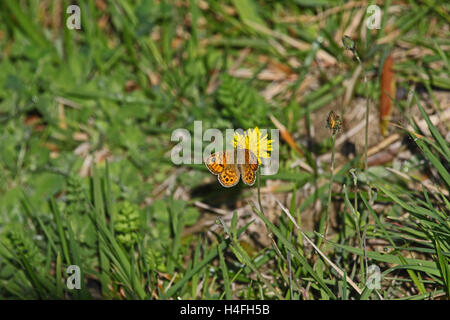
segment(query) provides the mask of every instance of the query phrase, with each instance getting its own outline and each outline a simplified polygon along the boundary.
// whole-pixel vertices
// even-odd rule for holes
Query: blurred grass
[[[0,228],[0,299],[9,299],[365,299],[422,299],[450,297],[450,201],[448,123],[434,125],[428,114],[440,115],[449,109],[436,96],[450,90],[448,37],[449,5],[444,1],[384,3],[382,29],[371,32],[365,28],[363,5],[346,6],[344,1],[198,1],[80,1],[82,30],[69,30],[65,25],[69,1],[4,1],[0,2]],[[331,150],[331,137],[313,136],[327,121],[319,117],[331,107],[345,115],[353,105],[342,106],[343,97],[358,65],[343,49],[339,36],[351,31],[369,79],[366,90],[362,77],[357,77],[350,101],[368,97],[375,110],[380,90],[378,76],[388,51],[397,49],[398,57],[395,68],[399,88],[418,88],[409,106],[405,99],[396,100],[397,115],[403,113],[412,130],[398,130],[414,148],[401,173],[393,176],[390,163],[369,168],[370,180],[378,193],[374,202],[369,200],[361,163],[361,152],[344,163],[334,175],[331,197],[338,226],[325,240],[320,233],[305,229],[307,237],[324,242],[320,250],[359,286],[360,294],[304,242],[304,238],[277,206],[272,217],[255,210],[248,219],[234,213],[200,232],[182,233],[199,225],[206,213],[194,202],[212,203],[218,197],[235,212],[236,202],[255,199],[254,189],[236,187],[234,193],[207,186],[209,172],[201,165],[174,166],[169,159],[172,131],[178,127],[193,131],[193,120],[203,120],[203,128],[273,128],[270,114],[284,124],[306,155],[302,157],[283,142],[280,147],[280,171],[274,176],[262,176],[261,183],[280,180],[281,186],[265,185],[274,194],[290,199],[290,212],[301,226],[318,223],[304,214],[320,205],[326,209],[329,165],[317,159]],[[80,265],[83,277],[81,290],[69,290],[65,284],[67,265]],[[382,289],[372,290],[366,286],[366,263],[381,267]],[[244,241],[256,223],[259,233],[270,238],[270,246]],[[290,165],[300,159],[314,170],[311,173]],[[297,202],[297,196],[310,186],[318,188]],[[350,170],[355,169],[358,183],[354,183]],[[271,85],[279,85],[278,92],[267,90]],[[433,188],[424,182],[423,176],[428,176]],[[417,122],[424,119],[427,132]],[[416,118],[407,112],[417,110]]]

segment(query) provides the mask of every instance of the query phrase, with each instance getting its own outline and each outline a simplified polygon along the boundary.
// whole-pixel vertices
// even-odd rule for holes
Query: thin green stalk
[[[360,261],[361,271],[361,282],[364,283],[366,282],[368,265],[366,247],[365,242],[366,244],[366,240],[367,224],[366,222],[364,229],[362,237],[360,234],[360,225],[362,220],[363,219],[359,218],[355,221],[357,230],[359,244],[359,248],[364,251],[364,255],[362,256]],[[355,188],[354,197],[354,209],[356,214],[358,208],[358,184],[357,186],[358,181],[354,169],[350,170],[352,175],[354,187]],[[360,215],[357,216],[360,217]]]
[[[258,202],[260,209],[261,213],[264,215],[265,215],[263,209],[261,201],[260,190],[260,181],[261,179],[260,174],[261,168],[259,167],[257,171],[257,192]]]
[[[372,201],[371,183],[370,183],[368,171],[368,140],[369,118],[369,95],[367,73],[358,54],[354,41],[350,38],[344,35],[343,42],[344,46],[348,49],[351,50],[358,62],[364,75],[365,95],[366,100],[365,123],[365,133],[364,156],[364,170],[366,181],[367,186],[368,184],[368,193],[369,201]],[[368,266],[365,241],[367,228],[367,223],[366,223],[363,234],[362,238],[361,240],[360,229],[359,223],[362,221],[359,219],[356,223],[357,230],[359,239],[359,244],[360,248],[364,250],[364,255],[361,259],[361,270],[363,283],[367,277],[367,272]],[[354,184],[356,189],[355,194],[355,198],[354,209],[356,213],[357,207],[357,199],[358,195],[357,188],[357,180],[354,175]]]
[[[330,213],[331,201],[332,190],[332,186],[334,178],[334,173],[335,153],[335,143],[337,132],[335,132],[332,137],[332,154],[331,161],[330,176],[330,180],[328,196],[327,205],[327,218],[325,222],[326,227],[325,228],[325,232],[324,236],[326,236],[327,231],[328,227],[328,217]]]
[[[365,90],[366,100],[365,123],[365,137],[364,152],[365,166],[364,170],[367,184],[369,189],[368,190],[369,199],[371,199],[371,185],[369,181],[368,166],[368,140],[369,118],[369,96],[368,83],[366,70],[365,70],[361,60],[356,50],[356,48],[353,52],[357,60],[363,71],[364,77]]]
[[[368,86],[367,73],[357,52],[355,43],[352,38],[345,35],[342,39],[343,44],[347,49],[351,51],[357,60],[359,64],[364,75],[365,93],[366,101],[365,124],[365,135],[364,154],[364,158],[365,166],[364,170],[366,179],[366,182],[368,186],[368,191],[369,199],[371,199],[371,185],[369,181],[368,168],[368,139],[369,117],[369,93]]]
[[[332,155],[331,160],[330,177],[329,188],[328,193],[327,208],[324,215],[322,216],[319,227],[319,233],[322,234],[325,239],[328,229],[328,218],[330,214],[331,202],[332,188],[334,177],[334,173],[335,151],[335,142],[337,134],[338,131],[335,131],[332,136]],[[319,236],[317,245],[319,248],[322,243],[322,238],[320,237]]]
[[[344,184],[343,189],[344,187],[345,201],[345,202],[350,211],[350,213],[354,220],[356,237],[359,249],[363,251],[363,239],[361,235],[360,225],[361,221],[361,217],[357,209],[356,202],[356,200],[353,208],[348,197],[348,194],[346,185]],[[364,260],[366,256],[366,252],[364,250],[364,255],[360,256],[360,265],[361,271],[360,269],[361,277],[361,282],[364,283],[366,278]],[[356,195],[355,193],[355,197],[356,199]]]

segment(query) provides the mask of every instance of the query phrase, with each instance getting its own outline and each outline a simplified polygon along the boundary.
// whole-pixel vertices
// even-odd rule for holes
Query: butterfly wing
[[[246,149],[244,153],[245,157],[245,163],[239,165],[240,173],[241,171],[242,181],[249,186],[253,185],[256,179],[256,171],[258,168],[258,160],[257,158],[250,150]]]
[[[224,152],[217,152],[213,154],[212,154],[206,159],[205,164],[206,166],[212,174],[217,175],[221,174],[224,170],[226,165],[226,153]]]
[[[239,170],[236,164],[227,164],[224,169],[222,173],[218,175],[218,179],[222,186],[227,187],[232,187],[236,185],[239,182],[240,174]]]
[[[226,161],[233,161],[233,156],[230,150],[223,152],[217,152],[211,155],[206,159],[205,163],[210,172],[216,175],[218,175],[218,179],[222,186],[226,187],[230,187],[234,186],[239,182],[240,174],[239,170],[235,163],[229,163]]]
[[[241,165],[240,166],[240,170],[242,173],[242,181],[246,184],[250,186],[252,186],[254,183],[256,179],[256,176],[255,171],[252,170],[250,166],[251,165],[243,164]]]

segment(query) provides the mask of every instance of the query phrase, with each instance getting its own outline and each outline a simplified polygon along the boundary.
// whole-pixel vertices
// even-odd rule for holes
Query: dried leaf
[[[380,130],[382,135],[386,136],[387,132],[387,128],[391,115],[393,103],[393,99],[395,98],[395,74],[393,68],[394,59],[391,54],[386,60],[383,67],[381,77],[381,84],[380,107]]]

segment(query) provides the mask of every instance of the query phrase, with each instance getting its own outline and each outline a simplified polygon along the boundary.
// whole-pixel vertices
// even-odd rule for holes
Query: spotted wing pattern
[[[218,176],[218,179],[221,185],[228,188],[236,185],[242,176],[243,182],[248,185],[253,185],[256,179],[256,171],[258,168],[258,160],[254,153],[247,149],[244,149],[243,156],[244,154],[243,161],[241,156],[239,161],[236,150],[234,151],[217,152],[211,155],[206,159],[205,163],[210,172]],[[238,163],[238,162],[242,161],[242,163]]]
[[[226,152],[217,152],[213,154],[212,154],[206,159],[205,163],[207,167],[212,174],[217,175],[223,172],[225,168],[226,162]]]
[[[239,170],[236,164],[227,164],[225,167],[224,171],[220,174],[218,175],[218,179],[222,186],[227,187],[232,187],[236,185],[239,182],[240,174]]]
[[[258,162],[257,158],[250,150],[246,149],[245,150],[245,163],[240,165],[239,166],[243,182],[248,185],[253,185],[256,179],[256,171],[258,168]]]
[[[236,164],[229,162],[234,162],[234,156],[233,151],[226,151],[224,152],[217,152],[211,155],[206,159],[205,163],[210,172],[218,176],[218,179],[222,186],[227,187],[231,187],[236,185],[239,181],[240,177],[240,173],[238,168]]]

